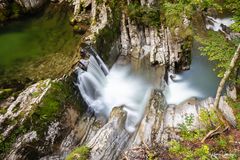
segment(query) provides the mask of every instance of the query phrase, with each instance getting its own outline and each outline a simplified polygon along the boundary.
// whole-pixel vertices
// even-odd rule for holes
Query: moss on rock
[[[51,123],[55,121],[60,121],[63,119],[63,115],[65,111],[66,107],[74,107],[81,112],[86,109],[81,106],[81,102],[77,98],[74,92],[73,86],[67,81],[59,81],[57,82],[51,82],[51,86],[43,97],[41,101],[33,107],[26,119],[21,123],[20,123],[25,115],[22,112],[19,116],[12,120],[11,119],[7,120],[5,126],[11,125],[15,126],[11,133],[1,140],[0,147],[0,159],[4,157],[9,152],[12,147],[12,145],[16,142],[17,138],[31,131],[37,131],[38,140],[34,140],[31,144],[32,146],[36,147],[48,144],[49,143],[42,143],[44,141],[47,134],[48,128]],[[35,97],[37,93],[34,93],[32,96],[34,99]],[[44,152],[44,154],[50,152],[50,150]],[[44,85],[41,82],[40,85]],[[39,143],[40,139],[41,143]],[[4,112],[6,111],[1,111]]]
[[[66,160],[86,160],[90,157],[89,156],[91,149],[89,147],[85,146],[80,146],[82,147],[75,148],[66,158]]]

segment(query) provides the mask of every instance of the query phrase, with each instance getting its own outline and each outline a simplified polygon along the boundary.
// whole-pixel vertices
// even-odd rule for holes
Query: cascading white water
[[[230,18],[215,18],[208,16],[206,17],[213,23],[211,24],[206,24],[206,28],[209,29],[211,29],[215,31],[222,30],[221,24],[222,24],[228,27],[235,22]]]
[[[98,55],[91,55],[87,71],[83,71],[82,69],[78,68],[78,86],[82,96],[88,105],[88,106],[92,108],[97,115],[102,115],[108,117],[113,107],[125,105],[124,110],[128,111],[127,112],[127,118],[125,128],[130,132],[135,131],[135,126],[139,123],[144,112],[144,108],[149,97],[151,89],[151,85],[144,80],[144,78],[136,75],[131,72],[131,66],[126,66],[114,65],[109,72],[106,66],[103,62]]]

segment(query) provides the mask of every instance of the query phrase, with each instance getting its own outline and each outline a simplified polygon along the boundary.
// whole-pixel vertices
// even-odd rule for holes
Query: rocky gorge
[[[36,68],[29,66],[36,75],[27,76],[28,81],[23,87],[11,89],[12,84],[1,83],[3,90],[0,90],[0,129],[1,133],[0,140],[0,158],[8,160],[23,159],[95,159],[183,159],[179,157],[164,156],[172,140],[184,141],[183,128],[187,128],[187,132],[207,129],[211,126],[220,126],[218,116],[214,114],[214,98],[209,97],[204,99],[190,98],[178,104],[168,104],[165,97],[165,92],[172,75],[191,69],[193,34],[196,30],[205,34],[207,21],[205,16],[211,13],[204,11],[197,13],[196,19],[191,19],[184,14],[180,16],[181,23],[177,26],[171,27],[166,25],[167,21],[156,7],[162,6],[158,0],[143,0],[134,2],[127,0],[116,1],[100,0],[75,0],[67,2],[63,1],[27,1],[0,1],[0,19],[5,23],[12,18],[13,12],[6,13],[12,5],[16,5],[24,14],[29,14],[49,5],[52,8],[64,5],[63,13],[66,6],[71,9],[71,18],[69,18],[69,26],[72,25],[73,33],[81,35],[74,39],[70,46],[72,54],[67,55],[59,49],[53,54],[48,55],[52,64],[48,63],[49,59],[41,59],[40,66]],[[140,119],[135,125],[135,129],[130,131],[125,127],[131,113],[127,108],[129,104],[121,104],[111,107],[108,116],[103,116],[94,109],[90,107],[79,86],[79,68],[83,68],[83,72],[89,72],[90,63],[88,58],[95,54],[97,68],[104,71],[104,64],[111,70],[116,65],[125,66],[130,64],[132,72],[144,76],[151,85],[150,93],[145,103],[141,115],[137,111],[140,107],[140,103],[132,112],[139,114]],[[229,97],[221,96],[219,108],[227,122],[234,127],[238,126],[238,121],[230,104]],[[124,95],[132,89],[137,90],[141,86],[134,88],[127,88]],[[226,154],[220,153],[216,157],[220,159]],[[240,36],[236,32],[231,32],[231,36]],[[89,46],[93,46],[97,50],[88,50]],[[88,64],[84,69],[83,64],[86,60]],[[97,91],[93,90],[94,96],[98,96]],[[229,93],[236,97],[238,93]],[[97,53],[102,62],[96,58]],[[52,66],[57,66],[58,71]],[[91,88],[86,88],[89,93]],[[98,74],[96,79],[101,78]],[[236,85],[235,91],[239,90]],[[236,139],[236,146],[239,139]],[[42,72],[41,76],[37,75]]]

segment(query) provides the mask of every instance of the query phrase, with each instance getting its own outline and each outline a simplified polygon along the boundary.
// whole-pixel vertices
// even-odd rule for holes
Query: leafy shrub
[[[155,7],[141,6],[139,3],[133,2],[129,4],[127,8],[127,13],[129,17],[133,20],[134,20],[138,23],[148,26],[151,26],[156,27],[160,25],[160,13],[159,8]]]
[[[216,125],[219,125],[219,120],[214,110],[213,109],[209,110],[208,110],[205,108],[201,108],[200,111],[199,115],[200,121],[204,126],[207,130],[213,129]]]
[[[183,145],[179,142],[175,140],[173,140],[169,142],[169,150],[168,150],[173,156],[174,157],[178,157],[179,159],[183,159],[187,160],[194,159],[206,160],[210,159],[210,150],[208,145],[204,145],[204,144],[197,148],[193,149],[189,147]]]

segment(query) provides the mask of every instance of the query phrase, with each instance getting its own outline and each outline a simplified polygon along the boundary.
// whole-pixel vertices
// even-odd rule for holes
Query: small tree
[[[228,122],[225,119],[222,113],[219,108],[219,103],[222,91],[226,82],[228,79],[231,73],[234,68],[238,63],[237,63],[239,59],[240,55],[240,44],[239,44],[237,49],[231,60],[230,64],[228,68],[225,72],[223,77],[220,82],[217,90],[215,99],[214,104],[214,108],[215,108],[220,120],[224,123],[223,124],[227,125],[227,127],[223,130],[220,132],[219,133],[219,128],[220,130],[221,126],[219,126],[215,129],[214,130],[210,130],[208,134],[203,138],[201,142],[203,143],[207,138],[220,133],[224,131],[228,128],[229,128]]]
[[[219,103],[222,91],[226,82],[228,79],[233,69],[236,65],[239,59],[240,55],[240,45],[239,43],[237,50],[236,49],[235,53],[232,58],[228,69],[226,70],[222,79],[221,80],[217,89],[216,95],[214,103],[214,109],[215,107],[218,111],[219,109]]]

